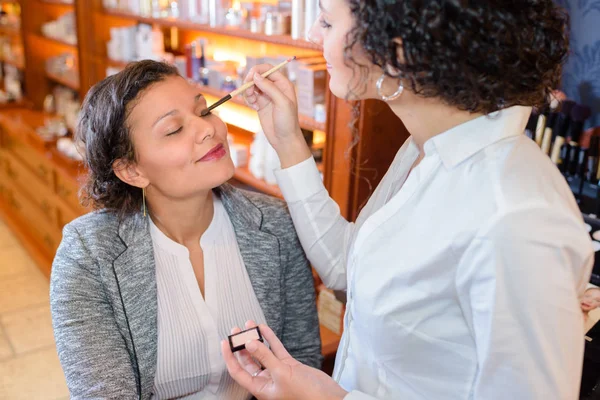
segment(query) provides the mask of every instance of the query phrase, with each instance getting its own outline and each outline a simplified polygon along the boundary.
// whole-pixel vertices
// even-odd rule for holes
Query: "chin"
[[[223,160],[223,164],[219,170],[217,175],[219,183],[215,186],[219,186],[228,181],[234,176],[235,172],[235,168],[231,159],[228,156],[227,160]]]
[[[365,91],[364,85],[350,85],[348,80],[339,82],[332,77],[329,82],[329,88],[333,95],[334,95],[338,98],[347,100],[352,101],[361,100],[370,98],[367,91]]]

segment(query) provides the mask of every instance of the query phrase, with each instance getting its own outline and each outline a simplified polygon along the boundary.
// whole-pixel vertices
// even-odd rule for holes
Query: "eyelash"
[[[183,127],[180,127],[180,128],[174,131],[167,134],[166,136],[171,136],[176,134],[182,131]],[[198,115],[198,117],[203,118],[214,115],[210,112],[204,116],[201,116],[200,112]]]
[[[178,133],[181,131],[182,131],[183,127],[180,127],[180,128],[174,131],[167,134],[166,136],[170,136]]]
[[[330,24],[326,22],[324,18],[321,18],[320,21],[321,27],[325,29],[327,29],[331,28],[331,25]]]

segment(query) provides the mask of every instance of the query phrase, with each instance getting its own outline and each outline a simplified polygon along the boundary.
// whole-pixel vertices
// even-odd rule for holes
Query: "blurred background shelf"
[[[298,48],[314,50],[320,50],[322,47],[306,40],[298,39],[294,39],[288,35],[268,35],[261,33],[254,33],[248,30],[237,28],[230,28],[212,27],[209,25],[200,24],[188,21],[181,20],[174,18],[155,18],[134,14],[123,10],[103,9],[103,14],[124,19],[130,19],[135,21],[152,25],[157,25],[167,27],[173,27],[185,30],[201,32],[207,32],[234,37],[247,39],[280,45],[290,46]]]

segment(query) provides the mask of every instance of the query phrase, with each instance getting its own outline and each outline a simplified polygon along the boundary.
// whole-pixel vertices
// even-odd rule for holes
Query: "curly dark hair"
[[[472,112],[489,113],[513,105],[544,106],[551,90],[559,84],[562,67],[568,53],[568,15],[551,0],[484,0],[480,1],[458,0],[370,0],[364,1],[348,0],[355,23],[348,35],[345,51],[347,60],[356,62],[349,53],[357,43],[363,48],[372,63],[382,68],[390,67],[399,73],[386,72],[390,77],[401,78],[410,85],[412,91],[426,97],[438,97],[449,105]],[[393,40],[398,38],[402,40],[403,64],[397,57],[398,44]],[[361,66],[361,74],[366,74],[365,66]]]
[[[116,213],[120,218],[137,212],[141,209],[142,191],[123,182],[113,172],[113,163],[118,160],[126,162],[135,161],[135,153],[127,121],[130,112],[144,90],[170,76],[180,76],[176,68],[166,63],[147,60],[130,63],[124,70],[101,81],[92,87],[88,92],[83,103],[76,131],[76,139],[85,145],[85,162],[88,174],[79,196],[83,204],[92,206],[96,209],[104,209]]]

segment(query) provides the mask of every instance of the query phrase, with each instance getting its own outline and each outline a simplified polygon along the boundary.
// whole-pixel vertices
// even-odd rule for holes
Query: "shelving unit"
[[[15,27],[5,26],[0,25],[0,35],[15,36],[20,37],[21,33],[19,29]]]
[[[40,35],[36,35],[42,40],[49,41],[62,46],[66,46],[67,47],[69,51],[77,51],[77,43],[70,43],[61,39],[48,36]]]
[[[170,28],[173,27],[185,30],[222,35],[230,37],[241,38],[279,45],[290,46],[299,49],[320,50],[320,46],[310,42],[303,40],[292,39],[289,35],[268,35],[260,33],[253,33],[247,30],[235,28],[210,27],[209,25],[198,24],[193,22],[167,18],[155,18],[133,14],[122,10],[102,9],[102,13],[109,16],[132,20],[142,23]]]
[[[11,65],[22,71],[25,69],[25,65],[23,63],[13,60],[4,58],[0,58],[0,63],[5,63],[3,64]]]
[[[79,91],[80,89],[79,83],[71,80],[69,78],[61,76],[49,72],[45,72],[48,79],[56,83],[57,83],[74,90],[75,91]]]

